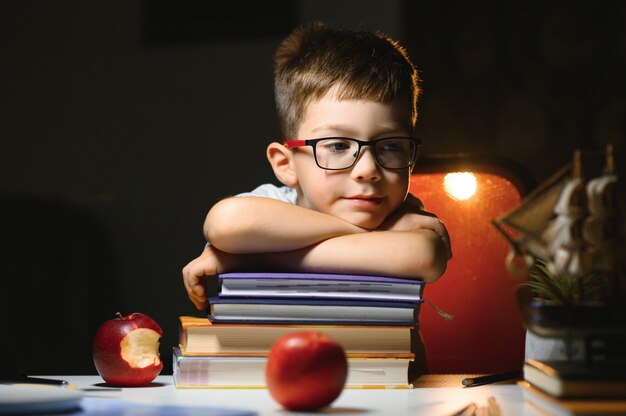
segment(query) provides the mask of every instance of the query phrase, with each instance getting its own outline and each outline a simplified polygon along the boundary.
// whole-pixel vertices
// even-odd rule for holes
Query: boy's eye
[[[317,144],[322,146],[323,150],[331,152],[341,152],[349,150],[351,147],[351,142],[347,140],[335,139],[325,140]]]
[[[379,142],[379,151],[390,152],[404,152],[408,151],[409,144],[408,141],[402,140],[391,140],[387,141]]]

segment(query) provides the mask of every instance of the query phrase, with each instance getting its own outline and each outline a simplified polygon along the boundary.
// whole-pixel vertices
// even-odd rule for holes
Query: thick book
[[[210,320],[217,323],[292,323],[348,325],[352,324],[365,325],[417,325],[418,310],[420,303],[408,302],[375,301],[353,300],[257,298],[227,298],[216,296],[208,297],[209,307],[207,311]]]
[[[523,367],[524,379],[532,385],[555,397],[598,398],[621,398],[626,399],[626,363],[606,362],[596,362],[589,364],[573,361],[543,361],[527,359]]]
[[[412,358],[412,337],[418,336],[413,326],[368,326],[348,325],[344,326],[336,325],[286,325],[266,324],[258,325],[221,323],[213,323],[208,318],[189,316],[179,316],[179,324],[180,348],[185,355],[220,355],[261,356],[267,354],[276,340],[286,334],[303,331],[319,331],[329,336],[339,343],[347,354],[361,354],[369,356],[386,356],[393,355],[400,358]]]
[[[245,273],[226,273],[217,275],[217,294],[221,297],[259,297],[270,298],[274,297],[289,298],[352,299],[420,302],[424,287],[423,281],[384,276],[310,273],[263,273],[247,272]]]
[[[176,388],[266,388],[265,373],[267,357],[233,356],[189,356],[183,355],[179,348],[173,347],[173,377]],[[410,367],[413,361],[406,358],[368,358],[347,356],[348,362],[348,374],[345,388],[410,388],[409,377]]]
[[[597,399],[571,398],[565,399],[556,397],[545,392],[526,381],[519,381],[518,384],[523,392],[525,407],[524,415],[551,416],[577,416],[626,415],[626,399]]]

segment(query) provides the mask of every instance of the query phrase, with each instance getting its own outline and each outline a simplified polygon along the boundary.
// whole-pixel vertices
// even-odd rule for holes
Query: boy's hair
[[[380,102],[389,102],[398,97],[406,97],[408,103],[411,107],[411,127],[414,126],[417,116],[417,101],[419,94],[418,75],[404,48],[383,33],[360,30],[331,28],[322,23],[317,22],[296,29],[281,43],[276,52],[274,61],[275,91],[276,102],[282,133],[285,139],[295,138],[307,105],[314,100],[321,98],[333,88],[337,88],[337,99],[365,99]]]

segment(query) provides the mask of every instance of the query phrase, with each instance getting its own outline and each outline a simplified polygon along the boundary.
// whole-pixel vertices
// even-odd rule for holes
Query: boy
[[[204,278],[227,271],[258,269],[393,275],[432,282],[441,276],[451,255],[448,235],[444,226],[436,217],[423,211],[420,202],[408,193],[411,168],[417,159],[420,143],[413,135],[417,115],[416,106],[419,91],[417,73],[405,52],[397,43],[381,34],[332,28],[318,23],[297,29],[281,43],[275,56],[275,92],[284,143],[271,143],[267,149],[267,157],[277,178],[285,187],[264,184],[252,192],[223,200],[213,206],[206,217],[204,233],[208,243],[202,254],[183,269],[184,284],[190,299],[199,310],[206,307]]]

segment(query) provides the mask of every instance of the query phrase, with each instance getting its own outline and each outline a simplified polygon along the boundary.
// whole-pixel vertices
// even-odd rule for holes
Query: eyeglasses
[[[388,169],[405,169],[412,166],[416,162],[421,141],[420,139],[411,137],[395,137],[383,138],[370,141],[363,141],[351,138],[335,137],[303,140],[288,140],[283,143],[289,149],[311,145],[316,163],[321,168],[327,170],[341,170],[351,168],[356,162],[363,146],[372,146],[376,162],[382,167]]]

